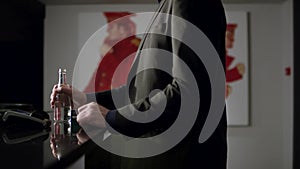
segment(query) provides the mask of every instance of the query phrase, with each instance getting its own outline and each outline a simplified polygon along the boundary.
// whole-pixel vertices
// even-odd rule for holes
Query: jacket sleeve
[[[125,85],[118,88],[112,90],[108,90],[100,92],[92,93],[88,93],[86,94],[87,98],[87,102],[96,102],[107,108],[111,110],[116,109],[116,106],[115,106],[112,93],[114,92],[118,93],[123,93],[126,88],[126,86]],[[125,105],[125,103],[121,103],[124,105]]]

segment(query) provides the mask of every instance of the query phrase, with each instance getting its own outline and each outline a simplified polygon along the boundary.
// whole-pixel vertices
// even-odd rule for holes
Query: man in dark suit
[[[214,81],[211,81],[210,73],[207,68],[206,62],[200,59],[210,55],[199,57],[193,48],[179,39],[177,35],[183,39],[197,37],[188,25],[189,22],[202,32],[208,39],[217,53],[223,69],[225,69],[225,42],[226,20],[221,0],[162,0],[156,13],[153,17],[148,30],[141,42],[136,58],[130,72],[130,77],[127,86],[109,91],[85,95],[79,92],[73,94],[77,98],[81,98],[79,102],[82,106],[78,110],[77,120],[81,126],[94,125],[107,130],[113,134],[118,132],[130,138],[125,139],[125,143],[122,148],[126,155],[121,158],[120,168],[125,169],[167,168],[180,169],[200,168],[209,169],[225,169],[227,165],[227,128],[225,108],[213,113],[221,115],[219,120],[217,116],[209,117],[213,105],[212,101],[215,97],[213,90]],[[193,124],[183,139],[161,153],[157,153],[154,145],[161,146],[163,150],[165,145],[173,141],[177,137],[164,137],[156,139],[156,136],[172,130],[173,124],[180,118],[186,117],[193,117],[193,119],[186,118],[182,124],[182,128],[188,127],[189,123]],[[133,138],[149,138],[149,149],[144,150],[156,152],[151,155],[139,152],[144,149],[145,144],[127,145],[126,140],[130,142]],[[207,127],[206,123],[215,117],[218,123],[216,127],[211,126],[213,132],[200,144],[199,137]],[[51,98],[54,98],[57,93],[65,93],[72,95],[71,89],[65,86],[58,88],[54,86]],[[191,71],[198,89],[194,90],[189,74],[179,62],[180,59]],[[197,50],[206,50],[206,46],[201,39],[194,39],[192,45],[199,45]],[[216,96],[225,103],[225,80],[219,85],[223,90]],[[115,98],[119,99],[128,91],[128,99],[120,104],[115,102]],[[196,116],[190,116],[195,110],[190,102],[198,104]],[[156,114],[162,105],[163,110],[160,115]],[[178,133],[182,132],[179,126]],[[156,69],[158,65],[162,70]],[[136,154],[143,157],[139,159]],[[182,18],[187,22],[181,22]],[[176,130],[173,134],[177,135]]]

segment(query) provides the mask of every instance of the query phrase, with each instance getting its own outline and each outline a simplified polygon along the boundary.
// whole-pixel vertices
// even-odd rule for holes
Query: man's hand
[[[105,117],[109,110],[102,106],[94,102],[91,102],[91,103],[81,106],[78,110],[77,120],[80,126],[84,128],[88,126],[91,127],[93,127],[95,129],[102,129],[106,128],[106,126]]]
[[[67,85],[63,85],[59,87],[57,86],[59,85],[54,85],[52,92],[50,96],[50,102],[51,108],[54,108],[55,100],[57,94],[61,94],[62,93],[70,97],[71,98],[75,109],[76,109],[82,105],[86,103],[87,99],[85,94],[82,92],[78,90]]]
[[[78,145],[80,145],[84,143],[90,139],[90,138],[85,132],[83,129],[80,129],[78,133],[76,135],[78,141]]]

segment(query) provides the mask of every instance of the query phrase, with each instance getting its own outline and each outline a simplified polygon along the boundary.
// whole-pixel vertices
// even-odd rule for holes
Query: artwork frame
[[[245,11],[227,11],[226,14],[227,20],[226,43],[226,104],[228,124],[229,127],[235,127],[250,126],[250,70],[249,47],[249,12]]]

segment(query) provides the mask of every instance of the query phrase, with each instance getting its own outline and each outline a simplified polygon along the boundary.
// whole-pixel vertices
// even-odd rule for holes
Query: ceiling
[[[64,5],[81,4],[146,4],[157,3],[157,0],[38,0],[40,1],[47,5]],[[284,1],[286,0],[221,0],[225,3],[279,3]]]

